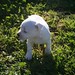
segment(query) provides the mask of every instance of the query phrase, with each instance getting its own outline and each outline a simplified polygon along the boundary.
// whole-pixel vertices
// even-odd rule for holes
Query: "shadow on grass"
[[[56,63],[52,55],[52,54],[48,56],[46,55],[43,56],[38,58],[35,56],[33,60],[29,61],[25,61],[27,62],[27,68],[30,69],[31,73],[31,75],[58,75],[57,68],[56,67]]]

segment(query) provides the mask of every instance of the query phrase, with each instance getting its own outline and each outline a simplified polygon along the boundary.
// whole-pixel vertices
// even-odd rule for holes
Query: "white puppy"
[[[43,18],[37,15],[32,15],[30,16],[25,20],[21,23],[20,30],[19,29],[17,36],[18,34],[19,39],[22,41],[27,40],[27,52],[25,58],[29,60],[32,59],[32,46],[34,43],[37,44],[44,44],[45,42],[46,46],[45,53],[48,54],[50,54],[51,46],[50,48],[51,42],[50,37],[50,33],[48,25]]]

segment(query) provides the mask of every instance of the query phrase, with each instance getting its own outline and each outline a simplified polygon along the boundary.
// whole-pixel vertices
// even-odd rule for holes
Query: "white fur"
[[[21,40],[22,41],[27,40],[27,52],[25,58],[29,60],[32,59],[32,46],[34,43],[37,44],[44,44],[45,43],[47,45],[45,51],[46,54],[50,54],[51,46],[50,48],[51,42],[50,37],[50,33],[48,25],[43,18],[37,15],[32,15],[30,16],[25,20],[21,23],[20,30],[18,32],[20,41]]]

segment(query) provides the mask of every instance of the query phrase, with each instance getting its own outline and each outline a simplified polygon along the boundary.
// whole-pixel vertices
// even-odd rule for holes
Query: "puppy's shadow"
[[[52,55],[52,54],[48,55],[45,55],[41,57],[37,58],[36,56],[30,61],[25,61],[27,62],[27,66],[30,70],[31,71],[31,75],[58,75],[56,65],[56,63]]]

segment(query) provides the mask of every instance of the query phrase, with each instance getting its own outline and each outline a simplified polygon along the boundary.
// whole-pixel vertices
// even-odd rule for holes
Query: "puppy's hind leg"
[[[45,54],[50,54],[51,48],[51,40],[49,40],[46,44]]]

